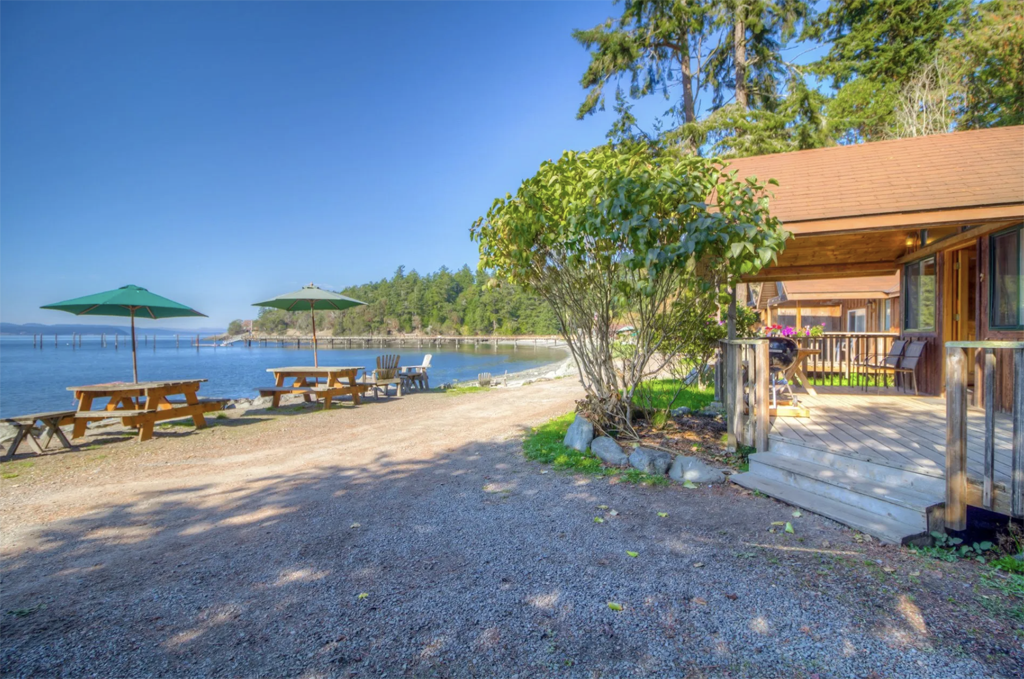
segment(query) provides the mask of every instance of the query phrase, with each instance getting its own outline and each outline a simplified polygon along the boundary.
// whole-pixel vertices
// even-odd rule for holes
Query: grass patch
[[[490,387],[474,386],[458,386],[443,390],[443,393],[450,396],[456,396],[465,394],[490,391]]]
[[[534,429],[524,440],[523,447],[527,458],[541,463],[554,465],[556,468],[591,473],[600,473],[613,472],[602,468],[600,462],[590,451],[582,452],[567,447],[562,444],[568,428],[575,416],[573,412],[552,420]]]
[[[714,399],[714,390],[712,385],[700,389],[694,385],[683,386],[678,395],[673,396],[682,383],[681,380],[669,379],[658,379],[645,382],[634,394],[633,403],[639,407],[651,407],[658,410],[668,410],[681,407],[686,407],[695,412],[702,410],[712,403]]]
[[[225,413],[221,412],[219,412],[215,415],[215,419],[220,420],[228,419],[228,417]]]
[[[628,469],[622,475],[621,480],[626,483],[645,485],[649,486],[668,485],[670,480],[664,476],[655,476],[636,469]]]

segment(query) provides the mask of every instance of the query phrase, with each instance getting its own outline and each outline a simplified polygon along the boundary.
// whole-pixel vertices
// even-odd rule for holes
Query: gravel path
[[[925,564],[901,550],[856,543],[851,532],[810,514],[794,519],[791,507],[726,486],[712,489],[650,488],[555,472],[524,459],[517,438],[525,428],[571,409],[581,390],[570,379],[460,396],[419,394],[357,408],[215,421],[208,431],[163,430],[145,446],[121,441],[77,453],[47,456],[3,483],[3,609],[0,669],[5,676],[296,676],[581,677],[656,676],[953,677],[1013,676],[1024,656],[1019,640],[1001,641],[1002,628],[980,629],[979,647],[966,646],[942,621],[951,592],[967,595],[954,564]],[[795,535],[767,532],[776,519],[794,523]]]

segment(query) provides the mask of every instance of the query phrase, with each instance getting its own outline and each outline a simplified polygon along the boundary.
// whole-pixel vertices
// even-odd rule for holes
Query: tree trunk
[[[736,102],[746,110],[748,107],[746,43],[744,13],[745,7],[741,4],[737,7],[734,28],[734,44],[735,82],[735,94]]]
[[[691,63],[691,58],[689,50],[688,33],[684,33],[679,41],[682,46],[680,61],[680,68],[682,76],[683,100],[683,109],[684,123],[692,123],[696,121],[693,92],[693,75]]]

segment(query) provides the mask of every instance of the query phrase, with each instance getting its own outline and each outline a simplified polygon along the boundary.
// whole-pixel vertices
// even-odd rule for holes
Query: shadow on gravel
[[[930,645],[928,611],[909,621],[902,591],[868,571],[847,567],[854,550],[821,550],[822,540],[841,541],[844,534],[821,520],[799,521],[796,535],[767,533],[770,522],[787,518],[793,509],[763,498],[741,497],[734,489],[647,488],[551,472],[523,460],[518,442],[476,442],[416,463],[381,455],[370,469],[338,463],[284,476],[256,476],[232,488],[199,478],[187,487],[140,496],[140,500],[46,526],[31,549],[4,555],[1,670],[4,676],[513,676],[731,675],[746,676],[919,676],[914,645]],[[981,666],[969,659],[929,654],[935,676],[981,676]],[[1022,652],[1010,648],[1007,662],[1020,662]]]

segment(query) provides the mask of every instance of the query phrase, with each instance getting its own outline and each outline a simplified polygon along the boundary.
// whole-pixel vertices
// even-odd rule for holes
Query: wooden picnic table
[[[74,422],[75,411],[55,411],[5,418],[4,421],[18,429],[15,437],[9,446],[5,457],[11,460],[24,439],[28,438],[29,443],[36,453],[42,455],[55,435],[67,449],[76,449],[67,439],[60,427]],[[41,442],[36,438],[34,430],[38,422],[41,426],[43,438]]]
[[[124,425],[138,428],[140,442],[152,437],[154,423],[161,421],[192,416],[196,429],[204,428],[206,424],[204,413],[223,409],[224,399],[200,399],[196,394],[204,379],[132,382],[120,382],[72,387],[68,387],[68,391],[73,391],[78,402],[75,418],[72,439],[83,436],[88,422],[112,417],[121,419]],[[96,398],[108,398],[108,403],[101,409],[94,409],[93,403]],[[174,396],[183,397],[183,401],[169,399]]]
[[[275,387],[259,388],[260,395],[273,397],[272,407],[279,407],[281,395],[292,393],[302,394],[304,401],[311,402],[314,398],[323,399],[325,410],[329,408],[333,398],[347,394],[352,396],[353,405],[359,405],[361,395],[367,387],[357,382],[357,373],[365,368],[361,366],[292,366],[266,370],[275,375]],[[289,386],[285,383],[289,380],[293,381]],[[324,380],[322,386],[319,380]]]
[[[804,368],[807,359],[812,356],[820,355],[820,350],[801,347],[798,350],[798,355],[797,359],[785,375],[786,379],[799,381],[800,385],[812,396],[817,396],[816,391],[805,373]]]

